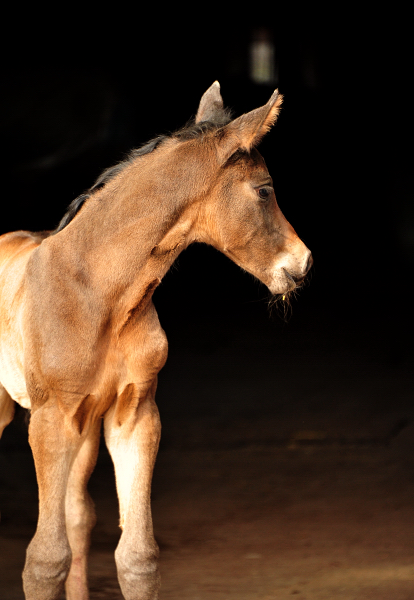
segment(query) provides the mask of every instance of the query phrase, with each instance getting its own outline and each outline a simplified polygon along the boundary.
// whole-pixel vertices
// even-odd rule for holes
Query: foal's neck
[[[176,176],[153,168],[149,169],[139,161],[125,169],[123,173],[90,198],[73,221],[58,234],[49,238],[48,243],[54,245],[59,264],[56,268],[65,268],[75,278],[81,278],[92,292],[91,296],[102,301],[109,298],[113,307],[123,312],[139,305],[145,298],[145,305],[150,300],[153,292],[180,252],[196,238],[195,227],[201,193],[192,185],[192,198],[186,181],[180,185]]]

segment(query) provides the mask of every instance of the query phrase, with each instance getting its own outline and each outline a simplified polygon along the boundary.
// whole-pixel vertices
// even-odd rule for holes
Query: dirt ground
[[[182,345],[172,355],[159,384],[159,404],[164,427],[162,443],[154,475],[153,512],[156,539],[160,545],[161,600],[413,600],[414,594],[414,412],[411,407],[412,371],[409,360],[391,360],[374,341],[355,350],[344,332],[340,348],[326,338],[302,347],[293,333],[287,337],[283,355],[275,362],[278,350],[251,332],[203,352]],[[2,523],[0,529],[0,600],[22,600],[21,578],[25,549],[35,529],[37,508],[36,488],[32,462],[25,441],[24,425],[20,419],[6,430],[0,446],[0,466]],[[90,567],[91,599],[121,600],[113,557],[119,535],[112,465],[103,447],[89,487],[97,506],[98,522],[93,534]]]

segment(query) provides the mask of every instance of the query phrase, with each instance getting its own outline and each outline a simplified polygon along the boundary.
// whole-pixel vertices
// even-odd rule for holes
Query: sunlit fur
[[[37,530],[27,550],[23,579],[26,600],[59,600],[66,584],[66,600],[88,600],[87,555],[96,513],[86,487],[97,458],[102,421],[106,443],[114,463],[122,534],[115,554],[119,582],[125,600],[157,600],[159,587],[158,548],[153,535],[150,498],[152,474],[162,428],[155,400],[158,373],[167,359],[168,344],[152,301],[152,294],[182,250],[194,242],[209,243],[267,286],[272,293],[285,295],[302,280],[311,266],[311,254],[279,210],[266,164],[255,147],[279,115],[281,96],[276,91],[265,105],[230,122],[222,101],[217,81],[203,95],[194,124],[170,136],[163,136],[133,152],[126,160],[104,172],[94,185],[73,203],[57,229],[51,234],[20,231],[0,236],[0,434],[13,417],[15,402],[31,410],[29,436],[39,489],[39,516]],[[258,192],[265,186],[269,191],[266,203]]]

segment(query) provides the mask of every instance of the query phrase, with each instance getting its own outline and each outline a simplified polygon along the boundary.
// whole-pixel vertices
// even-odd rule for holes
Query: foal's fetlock
[[[126,600],[157,600],[160,583],[160,577],[158,567],[158,550],[147,553],[132,551],[128,554],[119,552],[115,552],[119,583],[123,594]]]
[[[23,573],[23,584],[26,600],[58,600],[60,597],[64,588],[64,584],[69,572],[71,563],[71,552],[69,546],[60,550],[54,546],[45,547],[39,552],[39,544],[33,543],[28,546],[26,557],[26,561]]]

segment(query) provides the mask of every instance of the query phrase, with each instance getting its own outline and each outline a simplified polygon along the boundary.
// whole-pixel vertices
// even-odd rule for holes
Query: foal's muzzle
[[[301,283],[302,283],[313,264],[313,259],[310,250],[306,260],[304,266],[300,272],[298,273],[293,272],[289,272],[286,268],[282,268],[289,283],[289,291],[293,290]]]
[[[309,250],[309,255],[306,262],[304,272],[305,277],[306,275],[309,271],[311,268],[313,264],[313,258],[311,253]]]

